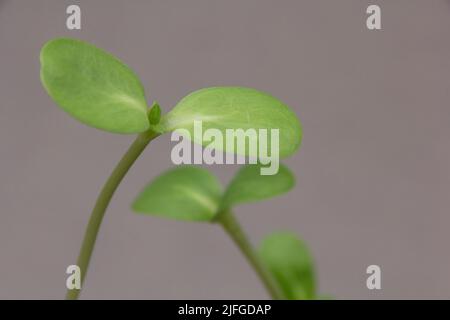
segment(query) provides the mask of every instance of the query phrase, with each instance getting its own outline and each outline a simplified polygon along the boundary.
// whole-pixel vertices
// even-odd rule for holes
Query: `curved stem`
[[[77,262],[77,266],[80,268],[81,274],[81,285],[83,285],[92,253],[94,248],[98,232],[106,210],[113,195],[118,186],[130,168],[151,140],[152,140],[159,135],[151,130],[138,135],[136,139],[129,148],[115,168],[101,190],[91,214],[85,234]],[[77,300],[81,290],[73,289],[74,290],[67,290],[66,299],[71,300]]]
[[[271,297],[276,300],[282,299],[282,295],[278,287],[274,281],[271,275],[252,246],[238,222],[231,211],[221,212],[218,218],[217,222],[219,222],[230,237],[241,251],[255,271],[264,285]]]

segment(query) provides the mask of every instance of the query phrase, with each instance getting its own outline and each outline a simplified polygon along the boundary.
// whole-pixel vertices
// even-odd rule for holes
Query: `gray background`
[[[40,85],[38,56],[41,45],[53,37],[70,36],[90,41],[115,54],[137,71],[143,81],[149,99],[158,99],[166,111],[188,92],[209,85],[243,85],[271,92],[294,108],[304,126],[304,141],[301,151],[287,161],[297,176],[297,187],[287,195],[262,203],[241,206],[236,212],[255,243],[272,230],[289,229],[298,233],[308,242],[316,258],[321,292],[340,298],[450,298],[450,217],[449,210],[450,188],[450,84],[450,2],[442,0],[352,1],[246,0],[112,1],[0,0],[0,298],[63,298],[65,293],[65,268],[75,261],[89,213],[101,185],[133,138],[101,132],[79,124],[55,106]],[[179,222],[134,215],[128,205],[141,188],[158,173],[171,166],[169,135],[154,142],[138,161],[115,195],[101,230],[82,298],[267,298],[264,290],[238,251],[217,226]],[[81,3],[83,18],[82,31],[69,31],[65,29],[66,5]],[[381,4],[383,31],[368,31],[365,26],[367,4]],[[365,285],[365,269],[372,263],[382,267],[382,291],[369,291]],[[238,167],[230,165],[212,168],[225,183]]]

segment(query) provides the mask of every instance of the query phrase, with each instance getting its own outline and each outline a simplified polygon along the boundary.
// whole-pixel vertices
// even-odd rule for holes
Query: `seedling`
[[[112,55],[88,43],[73,39],[56,39],[47,43],[41,50],[41,81],[47,92],[60,108],[84,124],[109,132],[123,134],[137,134],[136,138],[119,162],[104,185],[93,208],[77,262],[81,272],[81,283],[84,281],[99,229],[109,203],[115,191],[129,169],[149,143],[160,135],[179,129],[187,130],[194,137],[193,126],[194,121],[202,121],[204,128],[215,128],[225,134],[226,129],[252,129],[279,130],[279,157],[286,158],[296,152],[300,145],[302,134],[300,123],[295,114],[283,102],[272,96],[254,89],[238,87],[215,87],[198,90],[186,96],[168,113],[162,115],[160,106],[154,102],[149,109],[141,82],[132,70]],[[223,196],[216,216],[213,207],[196,212],[184,211],[177,212],[178,207],[173,206],[169,216],[180,217],[187,213],[191,219],[203,220],[207,217],[222,223],[227,231],[231,234],[237,225],[232,215],[225,209],[240,201],[246,201],[239,189],[231,187]],[[155,203],[162,203],[164,185],[156,188],[152,187],[135,204],[135,208],[148,204],[145,199],[154,199]],[[281,296],[269,278],[264,276],[264,280],[273,297],[277,298]],[[80,290],[68,290],[67,299],[77,299]],[[252,197],[259,197],[265,191],[257,184]],[[220,197],[219,189],[211,188],[206,193],[216,197]],[[284,176],[281,169],[272,179],[278,179]],[[206,184],[212,184],[208,177],[204,177]],[[247,148],[243,156],[251,156]],[[216,146],[217,150],[224,150],[220,145]],[[241,175],[246,173],[254,169],[246,169]],[[206,146],[206,141],[196,141]],[[258,274],[265,274],[262,269]]]
[[[282,165],[276,175],[260,175],[260,165],[247,165],[240,169],[224,192],[217,178],[207,170],[199,167],[189,166],[183,166],[167,171],[158,177],[145,188],[133,203],[133,210],[139,213],[152,215],[179,220],[215,223],[220,224],[242,252],[261,280],[271,297],[275,299],[315,299],[316,295],[313,260],[306,246],[291,233],[274,233],[263,240],[259,254],[254,250],[246,235],[234,215],[233,208],[238,204],[263,200],[288,192],[294,185],[294,176],[286,166]]]

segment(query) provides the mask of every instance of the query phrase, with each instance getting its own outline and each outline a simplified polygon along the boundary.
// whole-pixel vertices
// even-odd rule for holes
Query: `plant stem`
[[[235,217],[231,211],[223,211],[218,217],[218,221],[224,229],[244,255],[249,263],[257,274],[273,300],[279,300],[283,298],[280,290],[274,281],[271,275],[252,246],[244,232]]]
[[[99,229],[101,225],[105,212],[116,189],[130,168],[148,144],[152,140],[158,136],[158,134],[150,130],[143,133],[139,134],[117,165],[102,188],[91,214],[87,227],[77,262],[77,264],[81,272],[81,284],[82,286],[88,269],[90,260],[95,244]],[[67,290],[66,299],[71,300],[77,300],[81,290],[73,289],[74,290]]]

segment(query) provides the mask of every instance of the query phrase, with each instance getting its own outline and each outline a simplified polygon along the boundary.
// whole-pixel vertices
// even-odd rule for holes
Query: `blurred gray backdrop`
[[[289,194],[266,202],[241,206],[236,212],[255,244],[271,230],[293,230],[308,242],[316,259],[321,292],[342,299],[450,298],[450,145],[450,41],[450,2],[443,0],[399,0],[395,1],[327,0],[177,0],[93,0],[87,1],[33,0],[0,0],[0,298],[63,298],[65,293],[66,266],[75,262],[89,214],[100,187],[133,138],[106,133],[79,124],[54,105],[41,86],[39,78],[39,50],[50,38],[66,36],[84,39],[110,51],[136,70],[145,86],[149,100],[157,99],[166,112],[186,93],[206,86],[223,85],[249,86],[270,92],[294,108],[304,125],[304,140],[300,152],[286,161],[297,175],[297,187]],[[246,299],[267,297],[257,278],[231,242],[217,226],[179,222],[134,215],[129,208],[130,202],[145,184],[163,170],[172,166],[170,159],[171,141],[168,135],[155,141],[138,161],[119,189],[104,220],[81,298],[196,299]],[[65,26],[66,6],[79,3],[82,10],[82,31],[68,31]],[[366,9],[369,4],[380,4],[382,11],[382,31],[370,31],[365,28]],[[377,263],[382,269],[382,291],[369,291],[366,287],[366,266]],[[229,165],[212,168],[225,183],[238,167]]]

